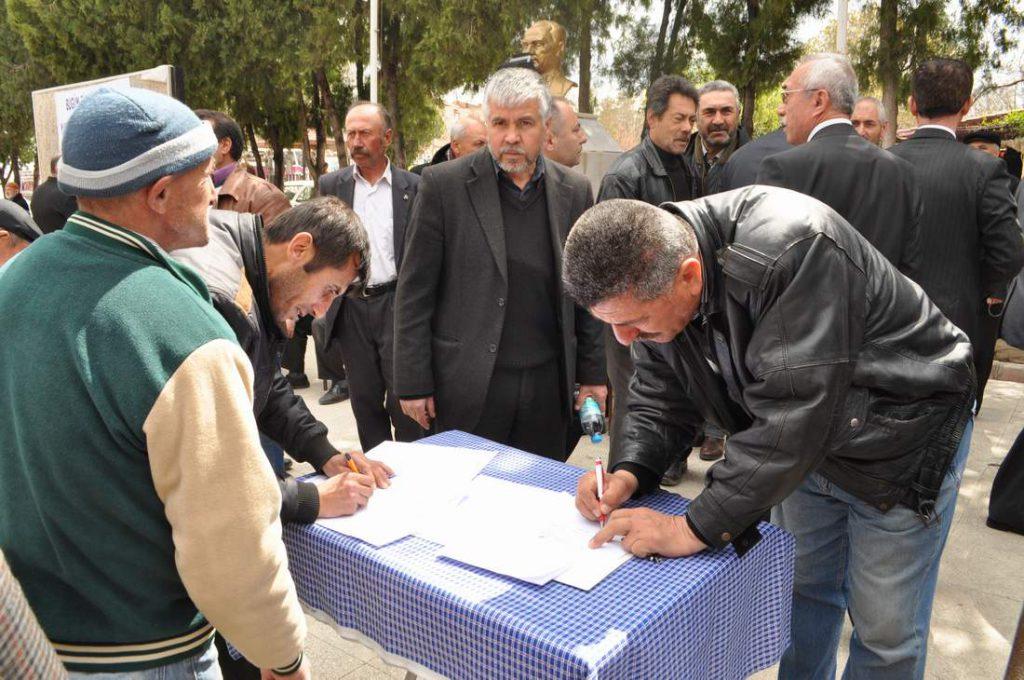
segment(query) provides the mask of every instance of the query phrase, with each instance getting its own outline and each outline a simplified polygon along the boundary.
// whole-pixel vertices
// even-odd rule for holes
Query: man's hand
[[[576,506],[582,516],[595,522],[602,515],[606,516],[630,498],[639,485],[637,478],[632,473],[625,470],[619,470],[610,474],[605,474],[603,500],[599,502],[597,496],[596,473],[592,470],[582,476],[577,484]]]
[[[436,416],[434,397],[430,396],[422,399],[400,399],[400,405],[403,413],[415,421],[425,430],[429,430],[431,423]]]
[[[353,473],[348,471],[316,484],[319,494],[319,512],[318,517],[325,518],[351,515],[366,505],[374,490],[373,479],[366,475]]]
[[[353,450],[347,452],[351,457],[359,472],[372,478],[377,488],[386,488],[390,486],[389,478],[393,475],[393,471],[386,465],[378,461],[369,460],[361,451]],[[351,471],[347,463],[344,451],[330,458],[323,467],[324,474],[331,477]]]
[[[308,659],[308,657],[304,657],[298,670],[291,674],[287,675],[283,675],[275,674],[271,669],[261,669],[261,680],[312,680],[312,675]]]
[[[666,557],[681,557],[691,555],[708,547],[696,537],[689,525],[685,515],[669,515],[645,508],[615,510],[610,516],[604,527],[590,541],[590,548],[597,548],[611,540],[616,536],[623,536],[622,545],[624,549],[639,557],[658,555]]]
[[[587,397],[593,397],[597,403],[603,415],[607,413],[606,406],[608,391],[607,385],[580,385],[579,392],[575,404],[575,410],[579,411]]]

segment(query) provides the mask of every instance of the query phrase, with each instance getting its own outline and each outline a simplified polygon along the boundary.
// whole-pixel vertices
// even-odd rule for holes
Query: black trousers
[[[999,467],[994,479],[989,503],[988,518],[990,526],[1024,535],[1024,430],[1018,436]]]
[[[532,453],[564,462],[568,458],[566,440],[570,417],[566,411],[559,362],[554,360],[535,368],[519,369],[495,368],[491,378],[482,414],[473,434]]]
[[[293,373],[305,373],[305,355],[308,338],[311,333],[312,316],[304,316],[296,323],[294,335],[285,344],[282,354],[281,361],[282,367]]]
[[[394,290],[370,297],[347,297],[342,306],[340,323],[336,327],[337,336],[334,342],[339,345],[348,379],[351,404],[357,425],[361,446],[365,452],[386,440],[413,441],[422,437],[425,433],[414,420],[402,413],[394,391],[393,362],[394,327]]]
[[[345,381],[346,377],[343,358],[339,342],[331,342],[329,349],[327,347],[331,330],[326,328],[326,320],[322,318],[314,321],[311,328],[317,364],[318,378],[327,381]],[[336,300],[334,304],[341,304],[341,300]]]
[[[237,659],[233,659],[229,653],[224,639],[218,631],[215,636],[215,643],[218,653],[218,661],[224,680],[260,680],[261,676],[261,670],[243,658]]]

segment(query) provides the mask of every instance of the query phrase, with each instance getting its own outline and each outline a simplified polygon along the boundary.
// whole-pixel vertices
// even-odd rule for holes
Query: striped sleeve
[[[192,600],[209,621],[251,662],[262,668],[288,668],[300,657],[305,636],[305,622],[287,566],[279,516],[281,500],[279,488],[261,447],[252,410],[253,380],[250,362],[235,343],[220,338],[195,349],[175,371],[159,395],[144,424],[154,484],[172,529],[177,569]]]

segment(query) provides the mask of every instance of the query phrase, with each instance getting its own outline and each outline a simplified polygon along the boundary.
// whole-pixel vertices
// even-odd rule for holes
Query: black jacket
[[[394,250],[396,266],[400,272],[404,255],[408,216],[416,196],[420,179],[418,175],[392,165],[392,194]],[[354,175],[354,166],[350,165],[322,176],[319,181],[319,194],[325,196],[331,195],[339,198],[349,206],[353,206],[355,182]],[[335,328],[345,296],[339,296],[332,304],[323,318],[315,321],[316,335],[326,339],[321,351],[327,351],[337,334]]]
[[[666,206],[695,227],[706,278],[698,315],[670,344],[633,343],[634,366],[623,450],[610,467],[631,466],[642,482],[641,491],[652,488],[681,447],[690,443],[700,420],[709,420],[730,433],[724,459],[709,471],[706,487],[688,508],[689,522],[706,543],[718,547],[733,540],[740,554],[752,544],[753,525],[767,510],[787,497],[809,473],[817,471],[837,486],[884,512],[901,502],[928,516],[973,404],[974,381],[969,341],[914,284],[902,275],[838,215],[819,201],[786,190],[756,186]]]
[[[690,159],[694,175],[694,181],[698,191],[692,195],[696,198],[712,195],[727,189],[722,184],[724,169],[732,155],[751,141],[749,136],[744,128],[740,126],[730,146],[720,152],[709,165],[705,164],[704,159],[706,150],[699,132],[694,133],[684,154]]]
[[[981,318],[986,312],[985,299],[991,296],[1005,299],[1008,284],[1024,264],[1024,254],[1014,200],[1010,192],[1010,176],[1003,161],[958,142],[952,135],[940,130],[926,128],[917,131],[914,136],[894,147],[892,153],[908,162],[913,167],[923,199],[924,211],[921,224],[922,270],[916,280],[946,316],[976,343],[979,338]]]
[[[731,155],[721,171],[719,183],[719,191],[727,191],[755,184],[762,161],[769,156],[794,148],[786,141],[785,128],[781,127],[768,134],[760,136],[746,144]]]
[[[31,201],[31,211],[34,219],[44,233],[49,233],[63,228],[67,218],[77,210],[77,201],[75,197],[63,193],[58,187],[58,183],[54,177],[50,177],[37,188],[33,193]]]
[[[206,246],[175,251],[172,256],[197,270],[207,284],[215,307],[233,329],[254,370],[254,413],[261,432],[278,443],[297,460],[310,463],[318,470],[338,452],[327,440],[327,428],[310,413],[303,400],[297,396],[280,371],[280,355],[286,340],[272,316],[261,235],[262,220],[256,215],[214,209],[209,212],[209,242]],[[315,485],[288,478],[280,480],[283,501],[281,514],[284,521],[313,522],[319,513],[319,496]]]
[[[916,281],[921,265],[919,226],[922,206],[913,171],[909,164],[860,137],[849,123],[840,123],[823,128],[809,142],[784,152],[767,157],[761,163],[757,183],[788,188],[818,199],[840,214],[903,273]]]
[[[655,147],[649,137],[645,137],[637,146],[620,155],[602,179],[598,197],[598,202],[614,198],[622,198],[639,200],[656,205],[674,200],[673,186]],[[690,158],[684,154],[681,159],[690,181],[689,191],[691,196],[700,196]]]
[[[473,431],[479,421],[493,372],[505,321],[508,286],[506,243],[497,176],[489,150],[485,148],[461,158],[425,169],[410,224],[410,242],[398,281],[395,320],[395,381],[397,394],[403,398],[435,396],[438,428]],[[559,324],[566,413],[571,413],[574,383],[603,384],[607,381],[602,341],[603,325],[561,292],[556,309]],[[562,290],[561,253],[571,226],[593,202],[589,183],[583,176],[545,159],[544,184],[558,287]]]

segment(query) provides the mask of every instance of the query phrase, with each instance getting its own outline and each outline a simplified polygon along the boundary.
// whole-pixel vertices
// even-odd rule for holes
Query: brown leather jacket
[[[259,214],[262,218],[264,224],[268,224],[273,218],[291,207],[290,202],[283,192],[271,183],[248,172],[244,163],[240,162],[218,190],[218,209]]]

